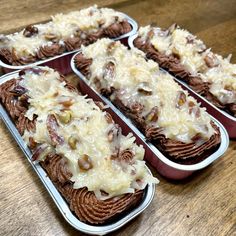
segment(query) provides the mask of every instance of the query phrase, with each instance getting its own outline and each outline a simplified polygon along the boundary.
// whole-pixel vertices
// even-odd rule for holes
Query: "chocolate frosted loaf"
[[[144,53],[134,48],[129,50],[118,42],[114,42],[108,39],[102,39],[87,47],[82,47],[82,52],[76,56],[74,62],[77,68],[86,76],[88,83],[100,93],[107,97],[130,118],[145,135],[150,140],[171,159],[177,162],[192,163],[199,161],[199,157],[203,157],[207,153],[211,152],[220,142],[220,135],[218,127],[212,122],[210,117],[203,107],[202,109],[194,98],[188,95],[188,93],[179,86],[168,73],[159,70],[158,65],[154,61],[145,59]]]
[[[46,67],[26,69],[20,72],[18,78],[7,81],[0,86],[0,100],[9,113],[21,135],[32,151],[32,159],[39,162],[46,171],[49,177],[68,203],[71,209],[81,221],[92,224],[100,224],[111,220],[130,208],[135,207],[142,200],[145,187],[151,183],[157,183],[157,179],[150,175],[143,160],[144,154],[144,148],[134,143],[135,139],[131,133],[126,136],[122,135],[120,127],[114,122],[110,114],[105,111],[103,105],[83,96],[61,76],[55,71]]]
[[[230,63],[229,58],[223,59],[222,56],[215,54],[209,49],[207,49],[203,42],[187,31],[182,29],[175,24],[166,30],[148,26],[139,28],[138,36],[134,41],[134,45],[146,53],[147,58],[152,59],[160,64],[160,66],[166,69],[177,77],[185,82],[195,91],[206,98],[216,106],[221,109],[236,117],[236,65]]]
[[[98,9],[96,5],[83,10],[71,12],[67,14],[58,14],[52,17],[50,22],[43,24],[30,25],[21,31],[10,35],[0,35],[0,59],[5,62],[12,65],[23,65],[58,55],[68,51],[72,51],[81,47],[81,45],[87,45],[103,37],[115,38],[131,31],[132,29],[131,25],[127,22],[124,15],[111,9],[105,8]]]

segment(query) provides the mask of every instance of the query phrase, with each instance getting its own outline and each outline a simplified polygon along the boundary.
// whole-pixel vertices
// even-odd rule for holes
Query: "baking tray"
[[[2,67],[2,69],[3,73],[7,73],[23,69],[27,67],[30,67],[38,65],[48,66],[59,71],[61,74],[65,75],[70,73],[71,72],[70,61],[74,53],[78,52],[81,49],[76,49],[76,50],[68,52],[62,53],[64,54],[59,55],[43,60],[38,61],[30,64],[17,66],[7,64],[0,60],[0,67]],[[132,27],[131,31],[125,34],[118,37],[114,38],[114,40],[120,40],[123,44],[128,45],[128,37],[136,33],[138,28],[138,25],[136,21],[127,15],[123,13],[120,14],[123,14],[124,16]]]
[[[133,209],[129,210],[121,216],[115,217],[117,219],[108,224],[104,224],[100,226],[96,226],[88,224],[82,222],[73,214],[64,198],[61,195],[43,169],[40,164],[36,163],[31,160],[32,154],[26,143],[25,143],[5,109],[0,102],[0,116],[17,143],[25,155],[27,159],[45,187],[52,198],[57,207],[66,221],[72,226],[76,229],[82,232],[93,235],[104,235],[108,233],[112,232],[120,228],[126,224],[146,209],[151,202],[154,196],[155,192],[155,184],[148,184],[144,192],[143,198],[139,205]],[[5,82],[11,79],[18,77],[18,71],[7,74],[1,77],[0,85]],[[123,120],[117,119],[117,123],[122,127]],[[121,133],[128,133],[133,132],[127,127],[125,131]],[[149,173],[151,174],[150,170],[148,169]],[[106,111],[110,112],[109,109]]]
[[[234,117],[221,109],[220,109],[214,105],[212,103],[202,96],[198,94],[193,90],[184,82],[177,78],[173,76],[173,77],[184,89],[188,90],[191,95],[196,98],[197,101],[201,103],[201,105],[205,107],[206,108],[208,113],[210,114],[222,123],[226,129],[228,133],[230,138],[236,138],[236,117]],[[133,34],[135,35],[130,36],[128,40],[128,44],[130,48],[135,47],[133,43],[133,42],[138,35],[137,34]]]
[[[87,94],[95,100],[99,100],[107,104],[113,111],[112,113],[113,117],[118,117],[125,122],[125,123],[133,132],[135,134],[137,143],[142,144],[145,149],[147,154],[145,157],[147,162],[149,163],[163,176],[170,179],[177,180],[183,179],[189,176],[195,172],[208,166],[223,155],[227,149],[229,144],[229,137],[227,132],[223,125],[218,121],[215,118],[211,117],[213,121],[219,128],[221,136],[221,141],[219,146],[216,151],[206,158],[198,163],[189,165],[185,164],[179,164],[174,162],[169,159],[155,146],[145,138],[145,137],[133,124],[131,120],[124,115],[106,98],[98,93],[94,88],[90,87],[85,76],[76,68],[74,64],[74,60],[75,56],[82,52],[79,52],[72,57],[71,64],[72,69],[79,78],[79,83],[81,91],[85,94]]]

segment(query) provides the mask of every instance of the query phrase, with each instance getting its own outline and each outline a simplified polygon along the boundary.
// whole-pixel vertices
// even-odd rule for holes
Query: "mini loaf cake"
[[[107,97],[129,117],[132,119],[137,126],[145,135],[150,140],[171,159],[177,162],[184,163],[195,163],[207,153],[219,144],[220,140],[220,134],[218,129],[204,108],[201,108],[194,98],[188,95],[188,93],[179,86],[168,73],[159,70],[158,64],[151,60],[146,60],[145,55],[143,52],[134,48],[129,50],[119,42],[115,42],[108,39],[102,39],[87,47],[82,47],[82,52],[77,55],[74,62],[77,68],[86,76],[88,83],[100,93]]]
[[[0,35],[0,59],[9,64],[16,65],[23,65],[58,55],[68,51],[72,51],[79,48],[82,44],[87,45],[95,41],[99,38],[105,37],[114,38],[122,35],[132,30],[132,28],[123,14],[107,8],[98,9],[96,5],[83,10],[71,12],[67,14],[58,14],[52,17],[50,22],[43,24],[30,25],[21,31],[10,35]]]
[[[33,160],[38,161],[46,171],[48,175],[58,189],[69,204],[71,209],[81,221],[93,224],[100,224],[109,221],[121,213],[139,204],[142,199],[145,187],[152,183],[157,183],[157,179],[150,175],[143,160],[144,156],[144,148],[135,144],[135,139],[131,133],[126,136],[122,135],[120,127],[114,122],[110,114],[105,111],[103,104],[94,102],[93,100],[79,94],[74,87],[69,84],[55,71],[46,67],[26,69],[21,71],[18,78],[7,81],[0,86],[0,95],[1,103],[5,106],[16,126],[33,153]]]
[[[208,49],[203,42],[186,30],[182,29],[175,24],[166,30],[149,26],[139,28],[138,36],[134,42],[135,46],[145,52],[147,57],[159,63],[160,66],[166,69],[177,77],[185,82],[195,91],[205,97],[216,106],[224,110],[235,117],[236,117],[236,65],[231,63],[230,62],[229,57],[224,59],[222,56],[215,54]]]

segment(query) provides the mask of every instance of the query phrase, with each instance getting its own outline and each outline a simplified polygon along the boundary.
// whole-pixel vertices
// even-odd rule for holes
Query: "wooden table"
[[[160,183],[157,187],[154,200],[145,212],[121,229],[117,231],[114,235],[201,235],[236,235],[236,141],[231,141],[230,146],[225,155],[209,167],[195,174],[188,179],[178,182],[168,181],[160,176],[154,171],[152,172],[160,179]],[[33,235],[37,236],[66,235],[83,235],[71,227],[63,218],[24,156],[2,122],[0,121],[0,202],[1,209],[0,216],[0,235]],[[97,0],[96,3],[101,6],[109,6],[126,13],[135,18],[142,25],[153,23],[165,27],[175,22],[195,33],[201,38],[216,52],[225,56],[229,53],[233,53],[233,62],[236,62],[236,1],[232,0],[222,1],[196,1],[192,0],[186,1],[170,1],[165,0],[157,1],[121,1]],[[66,12],[93,4],[96,1],[59,0],[23,1],[9,0],[0,2],[0,20],[1,24],[0,33],[11,32],[27,24],[47,20],[49,16],[58,12]]]

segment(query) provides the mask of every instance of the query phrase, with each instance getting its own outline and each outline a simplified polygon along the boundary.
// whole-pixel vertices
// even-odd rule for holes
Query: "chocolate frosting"
[[[73,189],[73,182],[69,179],[73,176],[68,169],[66,160],[64,157],[54,153],[49,153],[43,161],[40,161],[41,166],[43,167],[54,184],[68,203],[71,209],[81,221],[92,224],[101,224],[105,222],[110,221],[121,213],[137,205],[141,200],[143,196],[143,190],[139,190],[134,193],[125,194],[120,196],[110,198],[106,200],[98,200],[93,192],[87,190],[87,188]],[[25,93],[26,91],[23,87],[19,86],[19,79],[12,79],[0,85],[0,100],[7,110],[15,123],[18,130],[22,136],[25,130],[26,129],[33,132],[35,128],[35,121],[37,117],[35,116],[32,121],[25,117],[24,115],[28,108],[28,98]],[[49,115],[47,121],[47,127],[51,140],[56,143],[63,141],[56,132],[55,126],[59,126],[54,115]],[[40,155],[45,149],[48,146],[43,144],[38,144],[31,138],[30,143],[30,147],[33,152],[32,160],[37,160]],[[123,151],[115,157],[119,161],[132,162],[133,155],[132,151],[127,149]],[[105,116],[108,123],[112,123],[114,122],[110,114],[106,111]],[[66,81],[68,89],[76,91],[76,89]],[[41,73],[42,70],[29,69],[36,73]],[[104,109],[103,105],[99,103],[100,109]],[[60,78],[61,82],[65,80],[62,75]],[[18,74],[23,75],[25,70],[23,70]],[[107,195],[102,190],[101,193]]]
[[[5,48],[1,48],[0,51],[0,55],[3,61],[10,64],[13,64],[13,61],[12,54],[9,49]]]
[[[195,137],[190,143],[185,143],[178,141],[173,140],[165,137],[162,132],[162,127],[153,126],[146,123],[146,119],[153,119],[157,120],[158,116],[154,113],[159,108],[154,107],[146,117],[142,116],[143,105],[136,102],[132,104],[125,105],[122,99],[122,94],[117,90],[112,90],[112,102],[124,113],[128,116],[145,135],[152,142],[161,150],[172,160],[182,160],[193,159],[204,154],[208,150],[214,149],[220,142],[220,133],[218,128],[212,121],[211,125],[215,130],[215,134],[211,136],[210,140],[203,140],[199,137]],[[82,53],[79,53],[75,59],[75,64],[78,70],[85,75],[88,75],[89,68],[92,63],[92,59],[84,57]],[[109,98],[111,93],[104,91],[100,91],[101,93]]]
[[[59,155],[51,153],[49,154],[48,154],[45,160],[40,163],[47,172],[51,180],[55,182],[58,182],[63,185],[66,183],[70,183],[70,179],[72,176],[67,167],[67,164],[65,159]]]
[[[62,45],[58,43],[53,43],[52,45],[48,46],[49,45],[41,46],[38,52],[37,53],[37,57],[40,59],[46,59],[46,58],[61,54],[65,51],[65,47]]]
[[[80,53],[77,55],[76,56],[74,60],[75,65],[80,71],[83,75],[88,76],[90,72],[89,66],[92,64],[92,59],[83,58],[85,57]]]
[[[132,28],[128,21],[124,21],[120,23],[122,27],[122,34],[125,34],[131,31],[132,29]]]
[[[65,45],[67,51],[72,51],[78,48],[80,48],[80,45],[81,47],[83,41],[82,40],[80,37],[72,37],[70,38],[69,38],[64,41]]]
[[[103,30],[103,33],[105,37],[113,38],[118,37],[123,34],[130,32],[132,29],[131,25],[126,21],[124,21],[120,23],[114,23]]]
[[[100,29],[98,31],[93,33],[87,34],[86,39],[85,45],[86,45],[96,42],[96,41],[104,36],[103,31],[104,30]]]
[[[162,53],[155,49],[148,38],[145,42],[140,38],[142,37],[137,37],[134,41],[134,45],[138,48],[146,53],[147,58],[151,59],[155,61],[163,68],[167,70],[175,76],[185,82],[195,91],[199,94],[205,97],[212,103],[219,108],[222,109],[236,117],[235,106],[232,106],[232,104],[222,104],[214,95],[209,92],[210,88],[208,83],[203,81],[200,77],[194,76],[182,65],[180,61],[176,56],[172,54],[168,56]],[[215,66],[214,58],[208,57],[206,55],[205,60],[208,67],[212,67]]]
[[[71,210],[75,212],[75,213],[81,221],[86,222],[92,224],[101,224],[105,222],[110,221],[121,213],[133,207],[138,204],[141,200],[143,195],[143,191],[137,191],[133,194],[125,194],[121,196],[117,197],[110,198],[106,200],[98,200],[93,192],[88,191],[86,188],[78,189],[74,189],[72,183],[68,182],[64,185],[59,182],[54,182],[54,183],[70,205]]]
[[[9,49],[5,48],[1,48],[0,51],[0,59],[4,61],[3,62],[14,65],[23,65],[35,62],[36,58],[35,56],[31,55],[26,56],[22,57],[17,57],[17,56],[14,49],[11,51]]]
[[[85,188],[80,189],[72,191],[72,197],[70,203],[71,209],[74,211],[81,221],[88,222],[92,224],[100,224],[108,220],[110,220],[115,216],[124,211],[136,205],[141,199],[144,191],[137,191],[133,194],[125,194],[121,196],[112,198],[102,201],[97,199],[94,193],[89,191]],[[67,191],[71,191],[70,187]]]
[[[79,30],[75,33],[74,37],[68,38],[64,40],[64,45],[58,43],[58,40],[55,35],[47,35],[47,39],[54,44],[50,45],[41,46],[36,54],[37,55],[18,56],[14,50],[10,50],[6,48],[0,48],[0,59],[9,64],[16,65],[24,65],[32,63],[38,60],[44,59],[58,55],[63,53],[66,51],[72,51],[80,48],[82,44],[86,46],[94,42],[103,37],[107,37],[112,38],[118,37],[131,31],[133,27],[125,20],[123,21],[114,23],[106,28],[100,28],[95,32],[91,33],[87,33],[83,31]],[[32,37],[38,33],[37,27],[31,25],[25,28],[24,33],[25,37]]]

